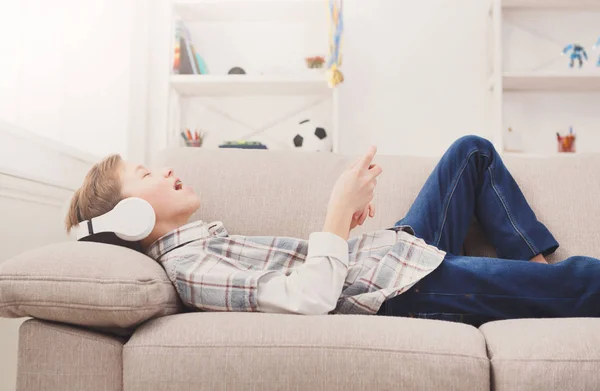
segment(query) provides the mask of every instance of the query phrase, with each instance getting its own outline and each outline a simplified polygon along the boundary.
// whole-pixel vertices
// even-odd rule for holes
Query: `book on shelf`
[[[186,26],[180,21],[178,20],[175,31],[174,53],[173,74],[206,74],[207,72],[206,65],[200,56],[196,52],[191,40],[191,36]]]

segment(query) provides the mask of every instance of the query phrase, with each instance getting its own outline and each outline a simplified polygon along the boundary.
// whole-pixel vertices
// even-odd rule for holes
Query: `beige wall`
[[[487,88],[489,72],[486,54],[491,48],[487,39],[489,0],[437,0],[415,1],[381,0],[347,0],[345,4],[344,71],[346,80],[339,90],[340,132],[340,152],[347,154],[363,154],[369,144],[377,144],[380,154],[403,154],[439,156],[457,138],[466,134],[474,134],[491,137],[488,108],[491,96]]]
[[[2,250],[0,254],[0,263],[22,252],[37,247],[67,239],[62,226],[63,217],[71,194],[81,183],[83,177],[93,162],[92,158],[77,153],[4,122],[0,121],[0,234]],[[0,391],[11,391],[15,389],[17,358],[18,328],[24,319],[0,319]]]
[[[146,0],[108,0],[84,2],[30,0],[11,2],[0,1],[0,56],[4,61],[0,65],[0,176],[0,262],[29,249],[66,239],[62,227],[65,203],[78,186],[92,163],[99,158],[79,150],[101,155],[120,151],[128,158],[138,161],[144,160],[146,81],[145,65],[147,61],[147,19],[142,17],[149,4]],[[13,391],[15,386],[18,329],[22,320],[0,319],[0,391]],[[95,59],[84,67],[72,68],[73,59],[92,55]],[[12,32],[16,29],[23,30],[16,40]],[[44,67],[39,67],[39,57],[44,57]]]

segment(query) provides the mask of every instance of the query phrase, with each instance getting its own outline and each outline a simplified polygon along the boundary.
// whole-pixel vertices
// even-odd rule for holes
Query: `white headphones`
[[[76,229],[78,241],[90,241],[113,244],[125,245],[118,240],[128,242],[137,242],[149,236],[155,226],[156,220],[155,212],[150,204],[146,201],[140,198],[132,198],[123,199],[110,211],[105,214],[95,218],[81,222]]]

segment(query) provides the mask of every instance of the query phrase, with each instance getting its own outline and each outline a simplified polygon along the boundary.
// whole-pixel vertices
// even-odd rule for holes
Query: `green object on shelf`
[[[267,149],[267,146],[261,143],[262,142],[252,141],[240,140],[237,140],[233,141],[227,141],[223,143],[225,144],[220,145],[219,148],[229,148],[250,149]]]
[[[227,141],[226,140],[225,145],[262,145],[262,143],[255,141],[237,140],[233,141]]]
[[[196,54],[196,59],[200,74],[204,75],[208,74],[208,69],[206,64],[203,58],[197,53]]]

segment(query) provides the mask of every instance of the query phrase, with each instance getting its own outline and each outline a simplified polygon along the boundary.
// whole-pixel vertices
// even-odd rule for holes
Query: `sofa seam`
[[[18,301],[5,302],[0,305],[0,309],[16,306],[45,307],[52,306],[62,308],[87,309],[104,309],[112,311],[126,311],[145,310],[170,308],[179,308],[179,305],[172,305],[160,304],[144,306],[128,305],[130,306],[117,306],[95,305],[83,304],[68,302],[65,303],[61,302],[57,302],[41,301],[37,300],[29,302],[30,301],[22,301],[18,300]]]
[[[132,345],[125,344],[123,349],[146,348],[165,348],[188,349],[203,349],[226,348],[237,348],[241,349],[245,348],[284,349],[321,349],[344,350],[354,350],[380,352],[398,353],[407,354],[420,354],[436,356],[458,357],[479,360],[490,361],[488,357],[481,357],[462,354],[444,353],[440,353],[405,350],[397,350],[381,348],[355,347],[323,346],[316,345],[312,346],[292,345],[221,345],[199,346],[162,345]]]
[[[59,282],[92,282],[106,284],[120,284],[122,283],[138,285],[153,285],[157,284],[166,285],[172,285],[171,280],[158,280],[154,279],[145,281],[135,280],[124,280],[95,278],[74,278],[50,276],[39,276],[33,277],[21,275],[16,275],[2,274],[0,277],[0,281],[15,281],[13,280],[38,282],[42,281]]]

